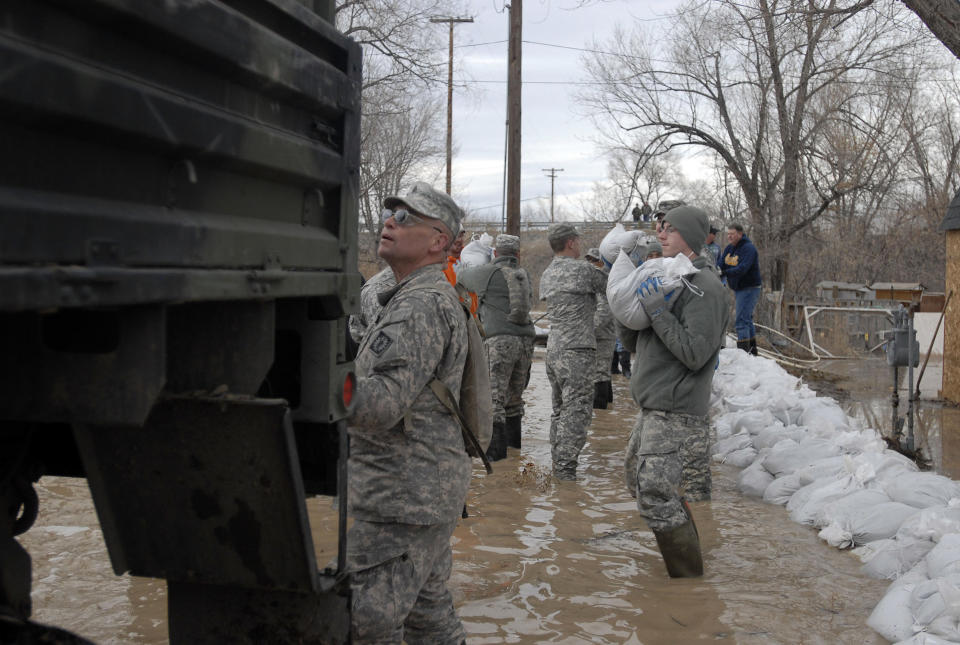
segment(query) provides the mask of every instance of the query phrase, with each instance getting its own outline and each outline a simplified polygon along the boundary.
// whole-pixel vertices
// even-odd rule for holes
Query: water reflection
[[[920,383],[920,398],[915,402],[914,419],[915,446],[932,469],[953,479],[960,479],[960,409],[938,400],[942,369],[942,363],[930,362]],[[883,359],[823,361],[816,367],[839,378],[836,384],[842,391],[836,395],[847,414],[861,422],[865,427],[874,428],[887,437],[892,436],[893,422],[892,394],[893,390],[893,372]],[[906,368],[899,369],[899,416],[905,420],[907,413],[907,400],[909,392]],[[906,421],[902,430],[906,433]],[[915,378],[920,375],[917,368]]]

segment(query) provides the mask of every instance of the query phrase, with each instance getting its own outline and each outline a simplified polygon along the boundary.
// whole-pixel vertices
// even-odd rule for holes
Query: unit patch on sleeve
[[[379,356],[390,347],[394,340],[388,336],[385,332],[381,331],[377,337],[370,343],[370,350]]]

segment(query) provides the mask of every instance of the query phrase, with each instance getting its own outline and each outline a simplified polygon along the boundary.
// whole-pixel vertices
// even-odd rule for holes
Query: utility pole
[[[548,177],[550,177],[551,181],[550,208],[550,220],[552,224],[554,221],[554,181],[557,176],[557,172],[563,172],[564,168],[551,168],[547,169],[542,169],[542,171],[546,172]]]
[[[507,234],[520,235],[521,171],[521,100],[522,86],[521,67],[522,33],[522,0],[511,0],[509,17],[507,109],[508,130],[507,135],[507,183],[506,196]]]
[[[448,69],[447,114],[446,153],[446,190],[447,194],[451,194],[452,174],[452,124],[453,76],[452,72],[453,60],[453,36],[455,23],[473,23],[473,18],[434,17],[430,19],[431,23],[449,23],[449,48]]]

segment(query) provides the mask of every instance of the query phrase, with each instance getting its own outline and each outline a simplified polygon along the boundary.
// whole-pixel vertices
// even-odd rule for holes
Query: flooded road
[[[737,468],[714,465],[714,501],[691,505],[704,546],[705,576],[698,580],[670,580],[666,573],[653,536],[636,513],[634,502],[623,485],[623,452],[634,414],[626,379],[614,375],[615,400],[611,410],[597,411],[575,482],[554,482],[549,475],[550,388],[539,352],[527,396],[523,449],[494,464],[495,474],[485,477],[477,466],[468,502],[471,517],[461,522],[454,535],[454,570],[451,586],[471,645],[490,643],[588,643],[673,644],[706,641],[733,643],[885,643],[864,623],[889,583],[865,577],[855,556],[834,549],[818,539],[815,530],[791,522],[784,508],[743,497],[736,489]],[[161,581],[113,576],[84,480],[49,479],[40,482],[41,514],[36,526],[20,539],[34,557],[34,618],[67,627],[100,643],[165,643],[165,584]],[[321,565],[332,555],[330,499],[313,499],[308,504]]]

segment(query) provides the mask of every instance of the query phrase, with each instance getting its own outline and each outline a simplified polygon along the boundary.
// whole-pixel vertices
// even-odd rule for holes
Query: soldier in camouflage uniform
[[[547,315],[551,323],[547,346],[546,369],[551,386],[553,411],[551,417],[550,437],[554,477],[564,480],[575,480],[579,454],[584,444],[592,418],[593,377],[596,371],[596,344],[593,321],[596,308],[596,295],[606,291],[606,275],[585,261],[579,259],[581,251],[579,233],[575,227],[567,223],[552,224],[547,237],[555,256],[543,273],[540,282],[540,299],[547,301]]]
[[[349,321],[349,331],[351,336],[356,343],[361,343],[368,328],[374,323],[382,308],[377,298],[378,294],[395,286],[396,282],[393,271],[390,267],[386,267],[364,283],[361,289],[360,297],[361,311],[357,314],[351,315]]]
[[[608,404],[613,401],[613,396],[611,378],[611,365],[615,350],[617,337],[614,318],[609,305],[605,291],[596,295],[597,307],[594,319],[597,359],[594,389],[594,400],[593,407],[597,409],[606,409]],[[586,255],[586,259],[608,276],[610,271],[603,262],[598,248],[591,248]]]
[[[478,315],[484,331],[488,359],[493,408],[493,434],[486,456],[492,461],[507,457],[507,446],[521,448],[521,422],[524,409],[523,392],[529,380],[535,333],[529,314],[532,302],[532,285],[527,271],[519,265],[519,240],[517,236],[502,234],[496,238],[495,259],[490,264],[460,269],[459,283],[478,297]]]
[[[472,470],[458,423],[428,385],[437,378],[452,392],[458,394],[469,345],[464,315],[455,292],[442,272],[447,250],[462,219],[462,212],[449,196],[419,182],[403,198],[389,197],[383,202],[388,211],[377,252],[392,268],[398,284],[377,295],[383,311],[371,322],[357,356],[358,398],[350,423],[349,509],[354,521],[348,536],[347,566],[352,594],[351,627],[353,643],[461,643],[465,634],[446,586],[453,567],[450,540],[466,496]]]
[[[628,443],[625,467],[628,488],[636,498],[640,513],[654,533],[670,577],[692,577],[702,575],[703,567],[698,535],[685,500],[709,500],[711,489],[709,453],[710,431],[707,417],[712,381],[729,316],[728,298],[718,279],[698,253],[708,232],[707,214],[692,206],[680,206],[667,212],[659,237],[666,258],[684,253],[700,271],[687,279],[692,286],[669,291],[654,277],[642,282],[638,290],[641,304],[651,320],[651,327],[638,332],[618,326],[624,345],[635,349],[637,356],[631,380],[632,397],[641,408]]]

